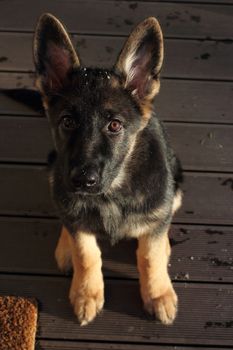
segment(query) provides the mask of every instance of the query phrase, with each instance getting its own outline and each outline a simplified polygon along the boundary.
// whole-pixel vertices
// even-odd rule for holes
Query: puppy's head
[[[43,97],[43,101],[51,126],[58,160],[62,166],[62,177],[68,191],[86,194],[97,194],[106,192],[110,189],[121,185],[124,177],[124,168],[133,151],[138,133],[146,126],[151,115],[153,98],[159,92],[159,73],[162,65],[163,55],[163,41],[160,26],[155,18],[148,18],[136,27],[129,37],[124,46],[115,65],[112,70],[86,68],[81,65],[80,60],[72,45],[67,33],[61,23],[53,16],[45,13],[39,20],[36,30],[34,42],[34,59],[37,76],[37,85]]]

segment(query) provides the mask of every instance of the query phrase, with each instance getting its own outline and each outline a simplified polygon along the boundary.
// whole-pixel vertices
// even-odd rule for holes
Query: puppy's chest
[[[102,205],[100,209],[100,216],[103,223],[104,228],[107,234],[108,234],[112,237],[116,237],[116,239],[120,239],[124,237],[133,237],[137,238],[148,230],[149,225],[146,219],[146,215],[141,213],[136,213],[132,211],[122,210],[122,208],[113,202],[109,202],[109,203]]]

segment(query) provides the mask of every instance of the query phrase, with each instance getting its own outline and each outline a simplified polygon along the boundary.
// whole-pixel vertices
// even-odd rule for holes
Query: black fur
[[[152,110],[149,117],[144,115],[146,105],[150,111],[153,99],[153,91],[158,91],[157,86],[162,57],[162,39],[155,25],[151,24],[151,29],[141,30],[135,44],[133,38],[121,55],[117,66],[111,70],[86,68],[81,67],[71,44],[59,22],[50,16],[45,14],[39,22],[35,37],[35,63],[40,89],[42,93],[54,140],[55,149],[49,156],[49,165],[51,192],[61,220],[71,234],[75,235],[79,230],[95,234],[106,235],[114,242],[139,228],[143,225],[147,225],[147,233],[157,235],[165,231],[171,222],[173,200],[182,179],[180,164],[170,146],[163,126]],[[135,73],[127,77],[124,62],[125,55],[132,56],[132,52],[136,53],[128,64]],[[110,132],[109,125],[113,120],[120,121],[122,128],[118,133]],[[95,185],[90,185],[86,177],[94,176]],[[124,173],[120,182],[113,185],[120,173]]]
[[[154,234],[159,234],[171,220],[171,206],[180,179],[178,162],[167,142],[163,128],[154,114],[146,127],[138,132],[142,118],[140,107],[128,92],[120,88],[115,91],[111,88],[108,78],[114,74],[112,71],[92,69],[76,69],[69,75],[70,86],[58,95],[50,97],[48,113],[56,142],[56,156],[50,165],[51,176],[53,180],[53,197],[63,222],[70,232],[74,234],[79,230],[108,235],[113,242],[122,237],[121,229],[130,217],[135,227],[140,223],[152,223],[157,217],[152,218],[147,214],[165,204],[166,210]],[[101,185],[97,192],[75,191],[70,184],[70,173],[73,167],[82,169],[89,163],[96,166],[101,172]],[[130,146],[129,140],[134,134],[138,136],[135,147],[125,170],[127,174],[121,186],[112,191],[110,187],[112,182],[124,165],[124,157]],[[103,130],[110,119],[118,117],[124,121],[124,135],[108,135]],[[59,115],[68,113],[77,121],[77,129],[68,132],[61,129]],[[106,103],[112,106],[111,110],[104,107]]]

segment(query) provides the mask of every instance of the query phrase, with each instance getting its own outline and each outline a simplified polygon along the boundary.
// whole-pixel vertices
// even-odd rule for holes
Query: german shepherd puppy
[[[163,60],[163,39],[160,26],[155,18],[148,18],[138,25],[131,34],[125,44],[114,67],[110,70],[104,69],[84,68],[62,24],[52,15],[44,13],[39,20],[36,30],[34,42],[34,58],[37,76],[37,86],[41,94],[52,132],[55,150],[50,157],[50,184],[54,201],[63,225],[62,231],[55,253],[58,266],[64,270],[73,265],[73,277],[69,297],[80,324],[85,325],[92,321],[104,306],[104,285],[102,272],[101,252],[97,244],[96,236],[107,235],[113,243],[124,237],[133,237],[138,239],[137,262],[140,279],[141,296],[146,310],[155,315],[164,324],[171,324],[175,319],[177,308],[177,297],[172,285],[167,269],[170,252],[168,233],[173,214],[181,203],[181,192],[178,185],[181,176],[179,163],[168,143],[163,127],[153,112],[153,101],[160,88],[159,75]]]

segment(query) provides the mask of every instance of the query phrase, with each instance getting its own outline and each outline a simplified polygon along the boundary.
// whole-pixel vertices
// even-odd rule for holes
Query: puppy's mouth
[[[82,196],[98,196],[104,194],[104,192],[99,186],[98,188],[92,189],[76,189],[73,191],[72,191],[75,195]]]
[[[111,181],[110,179],[107,179],[106,181],[94,186],[89,187],[85,187],[75,188],[72,186],[68,186],[68,191],[74,195],[85,197],[93,197],[93,200],[95,196],[96,197],[104,195],[109,195],[109,190],[111,189],[112,183],[115,180]]]
[[[103,184],[104,183],[100,182],[97,184],[82,184],[76,183],[75,187],[74,185],[70,180],[68,184],[67,182],[67,190],[74,195],[81,196],[98,196],[102,195],[108,191],[109,186],[107,183]]]

